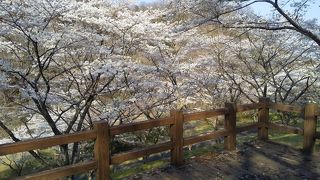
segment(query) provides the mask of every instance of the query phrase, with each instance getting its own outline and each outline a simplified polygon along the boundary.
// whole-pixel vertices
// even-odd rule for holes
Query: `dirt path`
[[[320,179],[320,153],[318,152],[311,156],[303,156],[300,151],[289,147],[271,142],[259,142],[246,143],[238,147],[238,150],[231,152],[213,153],[198,157],[195,157],[186,161],[184,166],[178,168],[170,166],[165,168],[143,173],[127,178],[125,179],[161,180],[159,179],[170,180],[191,180],[227,179],[250,179],[263,180],[284,179],[288,180],[301,179]]]

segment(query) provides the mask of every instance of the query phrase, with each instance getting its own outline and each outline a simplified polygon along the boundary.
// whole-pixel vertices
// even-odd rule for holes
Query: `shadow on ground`
[[[220,153],[214,152],[199,157],[195,157],[187,160],[183,166],[176,168],[178,167],[169,166],[165,168],[143,173],[126,178],[127,179],[134,179],[157,180],[161,179],[170,180],[193,180],[226,179],[236,180],[241,179],[271,180],[278,179],[320,179],[320,155],[318,151],[312,155],[303,155],[300,150],[280,144],[268,141],[255,141],[240,145],[236,151],[228,152],[225,151]]]

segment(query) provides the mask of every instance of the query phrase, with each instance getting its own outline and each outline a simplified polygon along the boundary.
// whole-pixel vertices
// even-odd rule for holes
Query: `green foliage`
[[[145,145],[151,144],[155,144],[159,142],[159,141],[163,141],[168,139],[168,133],[169,131],[167,127],[157,127],[144,131],[140,131],[133,133],[136,138],[136,140],[142,143],[143,144],[147,144]]]
[[[283,144],[296,148],[302,148],[303,144],[303,136],[299,135],[293,134],[282,133],[270,130],[269,136],[270,140]]]
[[[197,121],[193,121],[185,123],[184,124],[184,137],[193,136],[201,134],[208,132],[212,132],[219,128],[220,124],[220,122],[216,123],[210,119],[205,119],[203,120]],[[219,127],[216,127],[217,126]]]
[[[43,161],[38,160],[33,157],[28,153],[20,153],[12,155],[8,155],[4,157],[1,157],[0,162],[2,162],[2,164],[0,164],[0,179],[7,179],[19,176],[37,172],[59,166],[56,164],[57,159],[55,157],[55,152],[57,152],[53,149],[45,149],[47,150],[43,150],[39,151],[39,153],[43,159]],[[10,165],[11,167],[7,166]]]
[[[209,153],[220,151],[222,151],[224,146],[222,145],[224,144],[209,144],[211,145],[207,145],[203,147],[198,147],[191,149],[193,150],[186,151],[184,152],[184,156],[186,159],[191,158],[195,156],[198,156],[203,155]]]
[[[136,147],[136,146],[126,143],[120,141],[116,139],[113,139],[111,142],[111,154],[115,154],[121,152],[130,150]]]
[[[2,164],[0,164],[0,179],[9,179],[11,177],[15,177],[15,175],[14,171],[10,170],[10,169],[9,167]]]
[[[256,122],[257,122],[257,111],[255,110],[251,111],[248,111],[237,113],[237,126],[245,125],[246,124],[250,124]]]
[[[300,127],[302,128],[304,126],[301,126],[302,120],[301,115],[299,113],[289,112],[283,112],[271,111],[269,114],[270,121],[273,122],[280,123],[288,125]]]
[[[137,165],[132,168],[130,168],[122,170],[112,172],[111,177],[116,180],[117,179],[121,179],[125,177],[146,171],[163,167],[169,164],[169,161],[167,160],[156,160],[158,161],[147,162],[149,163],[141,164]]]

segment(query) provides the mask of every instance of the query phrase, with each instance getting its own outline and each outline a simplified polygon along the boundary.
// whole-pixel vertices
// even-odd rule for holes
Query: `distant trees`
[[[280,33],[282,32],[267,33],[257,31],[253,33],[247,33],[238,40],[233,42],[233,45],[228,46],[223,49],[217,51],[217,56],[220,68],[221,68],[223,77],[232,82],[234,88],[238,90],[245,98],[253,102],[257,100],[260,97],[270,97],[274,102],[291,103],[296,102],[307,93],[311,86],[313,86],[317,79],[314,75],[317,61],[313,58],[314,55],[313,50],[308,42],[302,43],[300,38],[287,32]],[[228,55],[231,59],[227,59]]]
[[[193,18],[189,27],[198,26],[202,24],[208,24],[215,23],[227,28],[236,28],[259,29],[275,31],[278,30],[293,30],[315,42],[318,46],[320,45],[319,28],[318,24],[316,23],[316,19],[308,20],[304,16],[309,6],[313,6],[314,0],[300,0],[292,2],[290,1],[268,0],[233,0],[229,1],[213,0],[204,0],[189,2],[191,1],[180,0],[176,0],[174,7],[179,11],[183,10],[188,13],[191,13]],[[256,3],[263,3],[271,5],[275,13],[272,18],[260,17],[247,8]]]
[[[72,25],[67,25],[63,16],[73,10],[75,4],[64,3],[61,1],[40,1],[36,3],[34,1],[12,2],[3,1],[0,6],[1,8],[1,45],[2,63],[1,70],[6,74],[7,78],[6,84],[4,85],[7,89],[18,90],[12,99],[16,105],[20,106],[20,114],[29,117],[35,114],[39,114],[43,118],[35,119],[40,123],[46,123],[54,135],[66,134],[88,128],[93,123],[90,114],[90,109],[97,95],[107,89],[112,83],[117,73],[116,71],[110,72],[99,72],[93,67],[95,57],[103,55],[92,48],[98,42],[84,32],[76,32],[76,27]],[[78,143],[74,143],[70,157],[67,144],[60,147],[64,155],[65,164],[69,164],[75,161],[78,154]],[[11,139],[19,139],[12,134]],[[28,122],[25,122],[26,127],[28,130]],[[44,132],[37,132],[41,134]]]
[[[210,0],[192,1],[177,0],[173,6],[173,11],[177,17],[184,17],[184,23],[180,23],[179,30],[184,31],[189,31],[192,29],[208,29],[209,32],[215,32],[226,35],[229,39],[212,49],[213,61],[219,62],[221,70],[220,75],[225,78],[224,84],[230,84],[229,90],[234,90],[239,98],[243,97],[251,101],[256,101],[259,96],[268,96],[272,95],[275,101],[287,102],[291,103],[299,100],[312,100],[309,91],[320,84],[317,82],[319,74],[316,69],[320,66],[317,60],[318,55],[319,29],[316,20],[306,20],[304,16],[305,12],[312,1],[299,1],[283,3],[276,1],[267,0],[249,1],[228,1]],[[275,10],[275,14],[270,18],[257,16],[252,10],[248,9],[253,3],[269,3]],[[289,10],[285,10],[284,6],[290,6]],[[220,32],[224,28],[226,32]],[[292,33],[293,30],[299,33]],[[183,16],[180,13],[185,12]]]
[[[251,5],[255,3],[265,3],[271,5],[277,13],[273,19],[265,20],[265,19],[257,21],[240,21],[238,27],[255,29],[274,30],[293,30],[307,37],[313,41],[319,46],[320,46],[319,26],[317,24],[315,19],[309,20],[305,19],[304,15],[308,9],[308,7],[312,6],[315,1],[313,0],[301,0],[292,2],[284,2],[277,0],[244,0],[235,9],[239,9],[242,7],[246,7]],[[289,7],[287,8],[291,10],[286,10],[285,7]],[[247,5],[243,3],[248,2]]]
[[[24,137],[19,137],[8,124],[7,118],[1,119],[1,127],[14,141],[18,141],[22,138],[31,138],[43,135],[60,135],[84,130],[92,127],[92,122],[98,120],[108,120],[110,125],[133,121],[143,115],[149,119],[158,117],[169,108],[164,108],[164,104],[172,103],[174,90],[162,77],[166,72],[158,67],[137,61],[134,57],[140,58],[139,54],[144,52],[154,54],[160,49],[165,49],[170,40],[164,41],[167,30],[165,24],[157,20],[158,15],[154,15],[147,11],[135,12],[124,6],[108,4],[104,1],[91,2],[71,1],[66,2],[58,0],[50,1],[4,1],[0,3],[0,29],[1,71],[4,77],[1,82],[2,91],[14,106],[22,121],[26,118],[30,120],[21,122],[26,133]],[[71,146],[63,145],[60,148],[63,155],[64,164],[71,164],[79,160],[80,143],[75,143]],[[38,128],[42,125],[46,128]]]

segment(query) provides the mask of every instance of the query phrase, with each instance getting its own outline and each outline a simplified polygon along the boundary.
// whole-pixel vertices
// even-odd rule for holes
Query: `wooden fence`
[[[226,150],[234,150],[236,147],[236,134],[242,132],[254,129],[258,129],[258,139],[264,140],[268,139],[268,129],[273,129],[284,132],[298,134],[304,136],[303,152],[311,153],[315,143],[315,139],[320,138],[320,132],[316,132],[317,117],[319,113],[317,104],[307,104],[304,108],[296,106],[272,103],[267,99],[260,99],[259,103],[239,105],[226,103],[224,108],[194,113],[185,113],[174,110],[170,112],[170,117],[109,127],[108,122],[95,122],[93,130],[64,135],[36,139],[0,145],[0,156],[10,154],[38,149],[48,148],[49,147],[83,141],[95,140],[94,151],[94,159],[89,161],[53,169],[22,177],[19,179],[55,179],[63,177],[86,172],[90,170],[96,170],[96,179],[105,180],[110,178],[110,165],[115,164],[119,164],[125,161],[169,150],[171,151],[171,162],[175,165],[180,165],[184,163],[183,151],[183,147],[200,142],[224,137],[224,146]],[[124,133],[152,128],[160,126],[169,126],[170,141],[150,146],[140,149],[136,149],[110,156],[110,140],[112,136]],[[198,120],[221,115],[225,116],[224,125],[224,129],[191,137],[183,137],[183,126],[184,122]],[[299,113],[304,116],[304,129],[288,126],[280,125],[269,122],[269,109],[274,109],[280,111],[292,112]],[[256,109],[258,110],[258,122],[236,128],[236,113]]]

